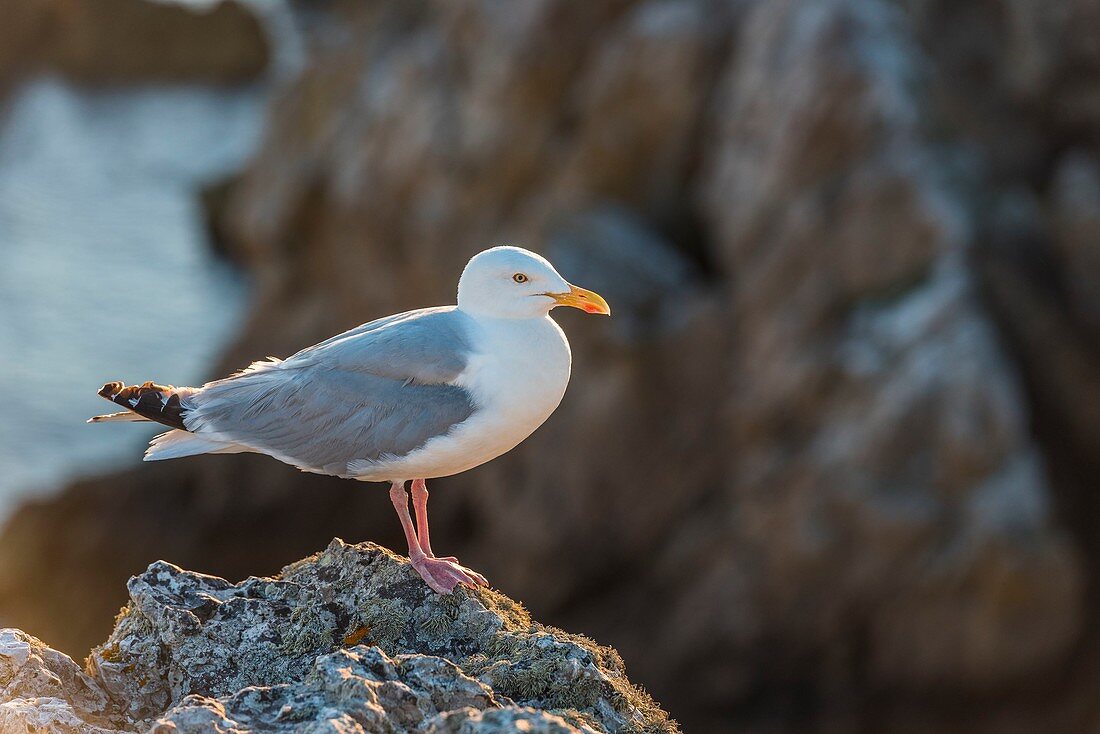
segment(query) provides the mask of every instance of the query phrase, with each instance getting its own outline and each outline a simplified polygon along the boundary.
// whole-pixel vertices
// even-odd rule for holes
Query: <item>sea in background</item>
[[[95,393],[106,380],[192,384],[205,378],[212,359],[234,332],[245,305],[246,283],[210,249],[198,197],[200,186],[237,170],[257,146],[262,129],[265,88],[221,90],[200,87],[84,89],[54,78],[29,82],[13,94],[0,121],[0,415],[0,521],[11,511],[16,501],[76,477],[138,464],[144,443],[158,430],[137,424],[87,425],[85,419],[113,408]]]

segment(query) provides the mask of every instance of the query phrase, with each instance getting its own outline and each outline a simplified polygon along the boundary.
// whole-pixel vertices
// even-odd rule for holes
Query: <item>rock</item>
[[[719,630],[745,661],[765,656],[743,648],[762,628],[789,640],[805,635],[822,640],[857,617],[869,624],[863,643],[876,681],[913,688],[989,689],[1026,675],[1031,665],[1055,667],[1071,649],[1080,631],[1081,571],[1065,537],[1052,527],[1048,486],[1027,427],[1023,391],[999,344],[963,260],[970,213],[953,198],[923,131],[919,52],[906,46],[897,9],[887,3],[762,3],[749,13],[715,111],[715,145],[701,190],[731,276],[738,377],[728,410],[738,447],[731,463],[726,530],[710,530],[726,540],[721,556],[763,560],[725,569],[693,592],[697,601],[719,593],[722,607],[746,610],[741,617],[714,615],[685,646],[701,649]],[[1006,604],[990,565],[1005,564],[1025,591],[1017,606]],[[705,565],[714,548],[700,547],[696,555],[677,555],[670,568]],[[929,639],[945,616],[959,632],[934,646]],[[1029,509],[1003,520],[990,508],[1018,503]],[[951,569],[945,576],[971,581],[950,585],[936,568]],[[1036,615],[1050,623],[1029,636]],[[766,621],[747,611],[768,609]]]
[[[286,567],[276,578],[251,578],[237,584],[158,561],[128,583],[129,600],[108,640],[90,653],[85,674],[71,659],[18,630],[0,631],[0,733],[42,729],[89,734],[146,729],[155,733],[242,730],[265,732],[296,731],[491,732],[519,730],[550,733],[676,731],[675,723],[627,679],[618,654],[587,639],[534,623],[522,606],[493,590],[461,588],[444,597],[429,591],[405,560],[374,544],[351,546],[336,538],[325,551]]]
[[[45,70],[63,74],[77,81],[99,83],[168,82],[237,83],[253,80],[266,69],[270,53],[265,33],[257,15],[236,0],[224,0],[201,6],[146,0],[100,0],[90,3],[62,0],[3,0],[0,4],[0,15],[6,19],[0,30],[0,85],[27,73]]]
[[[60,72],[79,81],[120,83],[137,81],[196,82],[225,84],[245,82],[257,78],[267,67],[271,52],[260,19],[245,5],[235,0],[219,0],[204,7],[190,7],[185,4],[152,2],[148,0],[99,0],[95,3],[57,2],[56,16],[58,23],[48,61]]]
[[[51,19],[46,3],[42,2],[15,0],[9,0],[0,5],[0,10],[5,20],[0,33],[0,92],[6,91],[7,87],[26,72],[35,68],[39,62],[41,47],[45,40]]]
[[[1065,156],[1060,163],[1054,177],[1053,183],[1051,216],[1053,227],[1054,260],[1059,264],[1069,302],[1070,319],[1094,338],[1100,337],[1100,249],[1095,245],[1100,239],[1100,167],[1092,156],[1082,151]]]
[[[116,729],[121,720],[118,710],[107,694],[71,658],[48,647],[38,639],[14,629],[2,629],[0,633],[0,733],[42,731],[81,734],[96,734]]]

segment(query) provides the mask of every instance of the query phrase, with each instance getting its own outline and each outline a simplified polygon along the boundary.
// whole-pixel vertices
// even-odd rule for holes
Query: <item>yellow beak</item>
[[[570,284],[570,291],[562,293],[549,293],[543,294],[552,298],[557,304],[577,308],[591,314],[597,314],[610,315],[611,309],[603,297],[596,293]]]

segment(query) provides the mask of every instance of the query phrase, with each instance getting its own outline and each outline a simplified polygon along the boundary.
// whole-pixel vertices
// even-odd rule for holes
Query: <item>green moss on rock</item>
[[[129,581],[130,603],[120,611],[112,636],[88,656],[87,669],[95,686],[120,703],[132,728],[143,729],[156,719],[181,731],[205,731],[218,722],[245,722],[257,730],[281,732],[304,726],[339,727],[345,719],[387,731],[507,730],[512,727],[551,732],[676,732],[676,726],[645,692],[629,683],[619,654],[590,640],[533,622],[523,606],[494,590],[458,588],[451,595],[435,595],[404,559],[374,544],[348,545],[337,538],[324,551],[290,565],[274,578],[251,578],[236,584],[159,562]]]

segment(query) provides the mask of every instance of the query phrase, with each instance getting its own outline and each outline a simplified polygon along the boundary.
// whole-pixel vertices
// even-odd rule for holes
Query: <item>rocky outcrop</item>
[[[69,658],[17,629],[0,630],[0,732],[46,731],[97,734],[116,731],[189,732],[231,731],[282,732],[301,731],[465,733],[519,731],[561,734],[577,732],[675,732],[677,727],[647,696],[628,681],[618,654],[587,639],[534,623],[522,606],[493,590],[461,588],[443,597],[426,588],[407,561],[374,544],[348,545],[337,539],[323,552],[286,567],[276,578],[250,578],[237,584],[158,561],[128,583],[129,603],[119,614],[112,636],[89,655],[84,672]]]
[[[17,629],[1,629],[0,634],[0,732],[75,732],[87,733],[112,731],[121,725],[120,713],[104,690],[68,656],[50,648],[35,638]]]
[[[283,354],[378,314],[450,300],[463,261],[486,244],[515,240],[549,254],[567,277],[607,295],[616,317],[602,322],[561,316],[574,347],[574,378],[562,407],[528,442],[495,463],[433,485],[433,520],[441,542],[548,620],[612,641],[632,660],[632,672],[693,730],[727,731],[732,722],[763,730],[994,731],[1006,718],[1055,732],[1096,689],[1099,549],[1095,541],[1097,465],[1095,324],[1097,151],[1087,90],[1100,76],[1087,37],[1088,2],[1070,3],[1065,13],[1037,0],[973,4],[921,1],[539,0],[511,13],[477,0],[444,3],[400,1],[309,8],[309,62],[273,104],[267,141],[251,166],[219,194],[214,226],[227,250],[255,275],[256,295],[249,322],[216,371],[237,368],[261,354]],[[54,499],[23,507],[0,539],[0,614],[77,647],[118,603],[102,579],[123,577],[159,555],[233,575],[282,563],[329,534],[401,542],[384,498],[352,483],[304,476],[265,458],[234,456],[196,459],[82,484]],[[74,624],[68,611],[79,599],[96,610]],[[16,593],[51,579],[35,598]],[[975,721],[975,707],[1003,714]]]
[[[268,66],[269,46],[259,19],[246,6],[234,0],[192,6],[148,0],[101,0],[91,3],[62,0],[2,0],[0,10],[0,87],[29,72],[51,71],[79,81],[99,83],[170,82],[234,83],[254,80]]]

